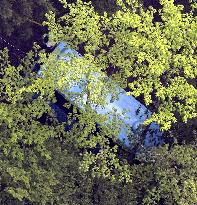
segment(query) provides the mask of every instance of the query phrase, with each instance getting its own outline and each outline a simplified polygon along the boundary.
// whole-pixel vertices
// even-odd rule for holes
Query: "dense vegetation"
[[[197,65],[196,49],[197,35],[195,31],[197,20],[195,15],[196,3],[192,0],[184,7],[171,0],[163,0],[157,1],[157,6],[150,7],[147,1],[126,0],[95,1],[87,3],[87,1],[73,1],[60,0],[60,2],[40,0],[36,4],[32,1],[19,1],[15,9],[15,1],[4,1],[0,8],[1,36],[5,39],[9,36],[20,36],[14,45],[18,47],[24,35],[27,41],[33,34],[32,20],[40,24],[45,20],[43,24],[44,29],[40,34],[40,39],[43,31],[48,31],[49,39],[54,44],[64,40],[73,48],[83,53],[83,58],[71,57],[71,61],[56,60],[56,53],[49,53],[43,48],[35,44],[30,52],[26,48],[16,64],[11,57],[15,51],[10,48],[2,48],[0,54],[0,200],[0,204],[36,204],[106,205],[165,204],[193,205],[197,204],[197,147],[196,140],[197,132],[196,113],[197,91],[196,87]],[[150,108],[153,113],[152,117],[146,121],[146,126],[153,121],[159,123],[164,132],[164,145],[152,148],[142,148],[143,136],[139,136],[130,150],[119,144],[117,137],[118,128],[123,125],[114,121],[107,125],[102,123],[107,117],[98,114],[90,109],[90,104],[105,105],[104,99],[109,92],[116,92],[110,81],[106,81],[106,75],[110,76],[114,81]],[[56,90],[67,90],[75,81],[80,81],[84,75],[89,79],[84,86],[84,92],[88,93],[88,97],[83,109],[79,109],[68,101],[62,100]],[[52,108],[51,103],[60,107],[63,115],[67,115],[68,122],[72,125],[70,130],[63,129],[67,123],[58,121],[56,113]],[[38,64],[47,66],[47,71],[43,71],[43,77],[38,76],[33,68]],[[74,100],[82,102],[82,97],[79,93]],[[101,73],[98,77],[94,79],[93,72]],[[15,31],[22,29],[23,36]],[[44,20],[45,11],[49,11]],[[118,117],[114,111],[114,119]],[[24,12],[25,18],[20,17]]]

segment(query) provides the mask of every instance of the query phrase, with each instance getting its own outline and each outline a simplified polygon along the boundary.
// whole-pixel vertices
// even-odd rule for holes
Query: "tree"
[[[4,49],[0,54],[0,69],[1,73],[0,88],[1,95],[0,102],[0,111],[1,115],[0,124],[0,168],[1,176],[0,180],[1,186],[1,204],[4,204],[5,200],[14,198],[20,201],[25,200],[39,202],[45,204],[52,195],[52,188],[58,182],[52,169],[46,165],[51,158],[51,151],[47,149],[47,142],[49,142],[64,132],[64,126],[58,124],[57,120],[55,121],[55,116],[50,107],[48,102],[53,96],[54,91],[53,87],[47,87],[47,81],[40,81],[32,71],[32,60],[31,62],[32,51],[28,55],[18,67],[11,66],[8,60],[8,50]],[[47,113],[48,115],[44,124],[39,121],[44,114]]]
[[[168,147],[160,147],[155,150],[144,149],[142,155],[138,153],[139,165],[132,164],[128,168],[128,175],[131,176],[132,182],[129,186],[133,193],[130,200],[135,204],[182,204],[186,203],[191,204],[196,204],[196,182],[195,184],[196,167],[195,132],[191,138],[191,133],[188,128],[188,135],[183,135],[179,132],[175,130],[176,126],[184,125],[189,126],[190,125],[185,123],[196,116],[196,100],[197,92],[195,82],[194,84],[197,73],[195,68],[196,62],[195,50],[197,37],[195,33],[196,19],[194,15],[193,10],[186,14],[182,12],[183,7],[180,5],[174,5],[173,1],[160,1],[162,8],[158,11],[151,8],[143,10],[142,6],[135,1],[117,2],[122,9],[109,16],[105,11],[103,15],[96,13],[90,3],[84,3],[80,0],[73,4],[69,4],[64,0],[62,0],[63,5],[71,11],[57,20],[52,12],[47,15],[48,21],[43,25],[48,25],[50,40],[55,42],[64,41],[72,48],[76,49],[84,55],[79,61],[74,59],[70,70],[75,68],[77,73],[78,66],[85,65],[91,65],[100,72],[107,71],[110,66],[114,71],[110,77],[120,85],[124,87],[129,86],[130,90],[129,94],[133,94],[146,104],[152,110],[153,114],[146,124],[156,121],[161,127],[165,131],[172,137],[179,139],[178,144],[175,139]],[[97,142],[102,143],[98,139],[88,144],[86,136],[91,132],[90,119],[100,120],[95,116],[91,118],[92,114],[88,108],[82,118],[79,114],[77,118],[85,119],[75,126],[82,128],[77,129],[79,144],[86,148],[91,145],[95,146]],[[97,159],[106,159],[93,154],[86,152],[84,156],[87,165],[81,167],[85,170],[98,170]],[[159,13],[160,20],[156,22],[155,15],[156,11]],[[189,169],[190,165],[188,159],[194,160],[191,170]],[[86,130],[85,139],[81,137],[81,133]],[[95,84],[97,89],[101,89],[102,86]],[[107,165],[109,158],[102,162]],[[185,156],[181,150],[190,154]],[[63,65],[63,69],[67,68],[67,63]],[[85,70],[83,74],[87,75],[89,71]],[[55,65],[54,60],[52,63],[46,66]],[[143,153],[148,155],[143,159]],[[110,149],[106,154],[112,153]],[[92,96],[98,96],[96,92]],[[44,59],[45,65],[48,61]],[[191,200],[189,194],[191,189]],[[115,140],[112,132],[112,139]],[[110,171],[110,176],[114,172]],[[99,99],[96,103],[100,104]],[[73,75],[75,79],[77,75]],[[174,160],[173,156],[177,156]],[[149,159],[146,158],[150,155]]]
[[[15,31],[19,29],[23,29],[23,38],[26,39],[30,38],[33,35],[31,26],[28,22],[34,23],[41,24],[44,18],[45,13],[50,10],[54,10],[51,3],[47,0],[40,0],[36,2],[32,1],[21,0],[16,3],[15,1],[11,0],[5,1],[3,0],[2,4],[1,5],[1,13],[0,17],[2,26],[0,31],[1,35],[6,36],[11,36],[11,34]]]
[[[33,0],[21,0],[17,1],[11,0],[2,0],[0,6],[0,20],[1,24],[0,31],[0,49],[4,49],[3,48],[8,46],[10,55],[11,63],[17,65],[21,62],[18,61],[24,57],[26,52],[30,51],[35,41],[42,45],[42,35],[46,32],[46,28],[41,25],[45,18],[45,13],[51,10],[55,12],[56,11],[51,1],[45,0],[31,1]]]
[[[93,176],[100,176],[113,179],[112,180],[118,179],[120,181],[126,180],[128,183],[131,179],[130,163],[118,156],[118,148],[117,144],[110,144],[110,139],[117,141],[117,137],[121,126],[125,126],[119,118],[119,114],[117,114],[115,110],[110,113],[113,119],[107,123],[106,122],[110,116],[107,114],[98,114],[95,109],[92,109],[92,106],[104,106],[106,103],[105,98],[112,90],[115,96],[119,93],[115,91],[115,85],[109,80],[105,74],[100,71],[103,69],[93,62],[94,60],[91,55],[86,55],[81,58],[75,55],[70,55],[70,61],[65,61],[63,55],[57,61],[58,51],[55,51],[47,56],[45,52],[40,54],[40,64],[45,65],[40,69],[44,79],[48,79],[48,81],[55,82],[56,89],[63,94],[73,104],[74,108],[73,112],[70,114],[68,124],[72,124],[72,128],[67,132],[79,148],[83,150],[83,160],[79,163],[81,164],[80,168],[85,172],[91,171]],[[79,86],[83,91],[80,93],[69,91],[77,82]],[[99,151],[95,154],[95,150]],[[71,106],[68,103],[68,108]]]
[[[68,62],[62,59],[57,60],[57,53],[47,54],[40,51],[41,77],[31,71],[35,63],[32,59],[32,52],[16,67],[10,65],[7,49],[0,52],[0,116],[0,199],[1,204],[95,204],[177,204],[196,204],[196,158],[196,139],[177,142],[175,141],[170,145],[149,149],[147,148],[135,155],[137,163],[131,162],[120,155],[117,144],[110,141],[117,142],[117,135],[119,128],[122,124],[116,112],[112,113],[114,117],[111,123],[105,124],[108,115],[99,115],[91,108],[91,104],[99,106],[105,105],[106,95],[110,92],[116,93],[113,85],[103,72],[108,66],[116,70],[111,77],[118,84],[127,86],[128,77],[131,81],[130,88],[134,83],[138,85],[140,80],[145,79],[137,88],[132,88],[135,95],[144,93],[144,101],[151,104],[151,108],[154,112],[152,120],[156,119],[164,129],[168,129],[174,118],[181,122],[181,117],[185,119],[195,117],[196,90],[195,86],[191,81],[197,75],[193,67],[196,60],[194,53],[195,40],[196,36],[191,29],[195,27],[195,19],[192,12],[185,15],[180,12],[179,7],[173,5],[171,1],[161,1],[163,7],[160,13],[163,19],[161,23],[152,22],[154,10],[149,9],[145,11],[135,1],[125,4],[118,0],[118,4],[122,8],[110,17],[105,13],[100,17],[89,4],[79,0],[76,4],[68,4],[62,0],[66,8],[69,7],[70,13],[56,21],[54,13],[48,14],[48,25],[50,32],[50,39],[56,42],[65,41],[73,48],[83,51],[83,59],[73,55]],[[55,102],[54,90],[58,90],[68,96],[72,93],[66,92],[77,82],[83,87],[83,93],[73,96],[72,102],[68,102],[65,109],[73,106],[66,123],[60,123],[50,105]],[[181,30],[185,36],[184,46],[178,52],[179,41],[182,37],[176,39],[175,34],[179,35],[177,29]],[[165,65],[169,65],[168,69],[162,72],[158,65],[159,60]],[[150,90],[148,79],[155,86],[160,86],[161,90]],[[67,123],[71,125],[71,129],[65,132],[65,127]],[[183,110],[191,110],[189,117]],[[162,56],[164,60],[170,55],[170,61],[162,61]],[[166,114],[170,114],[170,118],[162,119]],[[172,35],[167,32],[173,26]],[[165,34],[160,40],[158,33]],[[83,98],[84,92],[87,97],[85,102]],[[150,40],[155,40],[156,44],[151,44]],[[174,109],[170,109],[175,105],[180,105]],[[178,24],[172,24],[176,19]],[[146,93],[155,99],[150,99]],[[81,104],[77,109],[76,103]],[[38,52],[36,47],[34,52]],[[176,82],[181,82],[177,86]],[[164,102],[168,102],[168,107]]]
[[[56,68],[55,73],[50,63],[53,65],[57,62],[55,53],[48,58],[46,53],[40,53],[41,59],[49,69],[44,75],[43,71],[44,78],[33,72],[33,67],[36,63],[32,60],[33,52],[31,52],[24,58],[19,66],[15,67],[11,65],[8,59],[8,50],[4,49],[1,53],[1,77],[0,86],[1,90],[0,107],[1,118],[0,123],[0,148],[1,152],[0,159],[1,169],[0,167],[1,175],[0,181],[1,187],[1,203],[15,204],[28,203],[40,203],[44,204],[51,202],[62,204],[75,200],[74,204],[83,199],[86,204],[92,201],[89,197],[92,185],[91,179],[87,187],[87,196],[81,192],[86,193],[84,185],[80,184],[78,192],[76,189],[76,183],[83,183],[87,184],[87,176],[100,176],[114,180],[127,181],[131,180],[131,174],[129,170],[129,164],[117,156],[117,146],[110,147],[109,139],[105,137],[111,133],[115,133],[116,129],[109,128],[105,125],[99,128],[99,133],[96,129],[96,122],[103,120],[101,116],[97,116],[94,112],[77,111],[75,105],[73,110],[70,114],[70,121],[76,120],[71,131],[65,132],[65,125],[70,122],[62,123],[58,121],[56,115],[50,104],[56,101],[54,95],[56,88],[65,89],[65,84],[61,85],[62,81],[61,74],[65,64],[60,61]],[[79,69],[73,72],[84,72],[79,65],[80,59],[74,58],[71,65],[68,64],[66,68],[72,70],[73,63],[78,63]],[[95,156],[92,151],[98,142],[100,146],[100,152]],[[93,94],[89,97],[89,101],[96,101]],[[60,79],[55,78],[54,74],[60,74]],[[68,79],[67,84],[72,83],[72,79]],[[89,107],[88,102],[86,106],[86,111],[88,111]],[[88,175],[81,174],[82,169]],[[36,46],[34,53],[39,52]],[[101,80],[106,78],[101,75]],[[96,120],[91,122],[90,118]],[[69,102],[68,106],[72,106]],[[62,197],[61,193],[65,194]]]
[[[108,12],[106,13],[111,14],[118,9],[118,7],[115,0],[100,0],[102,1],[94,0],[96,1],[91,1],[93,6],[97,12],[103,14],[104,12]]]
[[[146,153],[144,156],[147,161],[147,163],[141,165],[136,168],[136,177],[133,184],[137,191],[137,198],[139,204],[185,204],[192,205],[196,204],[197,200],[197,196],[196,191],[197,187],[196,178],[196,168],[197,164],[196,157],[197,154],[196,149],[196,144],[191,145],[176,145],[171,148],[167,146],[159,149],[157,148],[149,153]]]
[[[33,51],[26,56],[18,67],[11,66],[8,57],[8,50],[1,51],[0,60],[0,76],[1,74],[0,86],[1,90],[0,107],[1,118],[0,123],[0,174],[0,203],[9,205],[14,204],[20,205],[25,204],[33,204],[31,205],[52,203],[57,204],[99,204],[100,202],[108,204],[113,203],[117,200],[116,189],[118,189],[117,193],[121,194],[122,187],[118,187],[118,182],[115,182],[115,186],[110,180],[99,178],[91,178],[91,172],[82,173],[78,165],[83,162],[83,158],[80,154],[84,145],[85,141],[78,144],[75,131],[65,132],[64,128],[65,124],[57,121],[56,114],[49,105],[54,101],[55,103],[54,94],[55,86],[59,82],[53,81],[52,73],[48,72],[48,77],[42,78],[32,71],[32,68],[35,63],[32,59]],[[108,164],[111,156],[116,156],[112,153],[108,152],[109,147],[103,145],[105,149],[97,156],[97,160],[103,158],[98,169],[98,173],[110,167]],[[106,187],[115,193],[110,195],[105,190]],[[84,113],[78,117],[86,119]],[[95,186],[98,186],[100,191],[96,191]],[[77,116],[73,110],[72,117]],[[116,164],[111,161],[111,167]],[[38,52],[36,48],[33,52]],[[104,171],[103,176],[107,174]],[[92,159],[91,153],[89,153]]]
[[[51,12],[48,16],[48,21],[44,24],[48,26],[50,32],[51,40],[57,42],[62,40],[68,43],[71,47],[81,51],[84,54],[93,56],[94,60],[98,67],[106,68],[110,66],[114,67],[118,71],[111,76],[124,87],[129,86],[130,90],[128,93],[141,98],[146,105],[150,107],[153,113],[151,118],[146,121],[146,125],[154,121],[160,124],[162,130],[169,130],[172,124],[178,121],[187,122],[187,120],[196,117],[196,101],[197,91],[191,80],[196,78],[197,73],[195,68],[196,62],[195,50],[197,37],[195,31],[196,19],[193,15],[193,11],[187,14],[182,13],[183,5],[174,6],[173,0],[161,0],[162,9],[158,10],[161,21],[155,22],[154,15],[157,11],[150,7],[145,11],[137,1],[126,1],[127,5],[121,1],[118,1],[122,9],[109,17],[106,12],[102,15],[97,14],[89,3],[84,3],[78,0],[76,4],[66,4],[68,2],[61,0],[65,7],[70,9],[70,12],[59,19],[55,19],[55,15]]]

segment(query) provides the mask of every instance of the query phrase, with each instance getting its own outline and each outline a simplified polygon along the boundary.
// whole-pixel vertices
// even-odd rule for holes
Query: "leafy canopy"
[[[90,3],[84,3],[80,0],[72,4],[68,4],[65,0],[61,0],[66,9],[68,7],[70,12],[59,19],[55,19],[55,15],[52,11],[47,15],[48,21],[44,23],[49,27],[50,36],[50,40],[55,42],[64,41],[73,48],[83,52],[86,55],[91,55],[95,65],[104,69],[110,66],[119,71],[110,76],[124,87],[128,86],[130,90],[129,94],[142,98],[144,103],[152,109],[153,113],[152,117],[144,123],[149,124],[154,121],[161,125],[162,130],[169,130],[172,124],[178,121],[188,122],[186,121],[197,116],[196,109],[197,90],[193,82],[197,74],[196,66],[197,62],[196,54],[196,50],[197,35],[195,31],[197,17],[193,15],[193,10],[189,13],[182,13],[183,6],[179,5],[174,5],[174,0],[161,0],[162,9],[157,11],[151,7],[145,10],[135,1],[116,1],[121,8],[112,15],[105,13],[103,15],[97,14]],[[155,17],[156,12],[160,17],[160,21],[156,22]]]

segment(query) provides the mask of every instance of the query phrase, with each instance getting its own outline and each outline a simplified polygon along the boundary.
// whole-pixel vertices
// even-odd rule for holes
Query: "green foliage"
[[[145,11],[140,5],[133,1],[127,1],[127,6],[121,1],[117,2],[122,8],[110,16],[106,13],[99,15],[90,4],[79,1],[75,4],[69,4],[65,1],[61,1],[65,7],[70,9],[70,13],[61,17],[60,19],[55,19],[55,14],[51,13],[47,15],[48,22],[45,22],[49,29],[50,40],[55,42],[64,41],[73,48],[79,51],[83,51],[84,57],[77,62],[72,68],[76,68],[84,62],[84,67],[90,64],[94,73],[94,68],[101,68],[97,72],[102,71],[109,66],[115,67],[119,71],[115,73],[110,77],[125,88],[129,84],[131,91],[128,93],[137,96],[144,96],[144,103],[152,109],[153,113],[152,117],[145,122],[148,124],[154,121],[160,124],[163,130],[169,130],[171,126],[179,123],[186,122],[196,116],[196,103],[197,91],[194,83],[190,83],[196,78],[196,58],[195,54],[196,42],[197,37],[194,31],[196,26],[196,18],[192,12],[184,14],[181,6],[175,6],[173,1],[161,1],[162,9],[158,11],[161,18],[161,22],[155,22],[154,15],[157,11],[150,7]],[[82,169],[86,171],[91,170],[93,176],[111,176],[112,180],[114,179],[115,167],[119,173],[118,179],[127,179],[127,175],[133,182],[126,187],[132,193],[129,197],[130,204],[196,204],[196,184],[195,180],[196,172],[196,151],[194,146],[187,145],[175,146],[175,147],[169,151],[165,147],[154,150],[144,150],[144,152],[149,158],[139,155],[140,165],[127,166],[126,164],[122,166],[113,153],[114,151],[103,146],[102,150],[99,154],[95,155],[86,151],[83,156]],[[90,140],[90,145],[84,137],[91,133],[92,128],[94,129],[93,119],[99,120],[96,116],[87,118],[84,116],[77,115],[81,122],[74,127],[74,132],[78,133],[79,145],[93,148],[97,142],[101,143],[99,136],[94,137],[90,135],[95,141]],[[99,99],[93,103],[101,104],[99,93],[93,93],[94,99]],[[95,87],[102,90],[99,84],[94,83]],[[191,155],[184,156],[182,150],[183,150]],[[89,116],[89,111],[86,107],[85,115]],[[191,159],[192,163],[192,168],[187,158]],[[86,61],[87,57],[91,56],[91,60]],[[88,75],[87,69],[83,74]],[[109,162],[114,162],[112,167]],[[65,64],[63,69],[67,69]],[[179,161],[178,156],[182,156]],[[188,133],[188,139],[191,133]],[[73,75],[75,79],[77,75]]]
[[[44,16],[44,14],[48,11],[53,9],[54,10],[50,1],[46,0],[32,1],[22,0],[16,1],[18,2],[11,0],[4,0],[1,2],[0,9],[1,13],[0,14],[0,18],[1,24],[0,33],[4,36],[11,36],[11,34],[15,31],[19,29],[21,29],[22,34],[20,36],[26,39],[30,38],[33,34],[32,28],[31,21],[36,21],[34,22],[42,23]]]
[[[106,120],[106,116],[100,116],[95,113],[90,111],[89,103],[92,102],[102,105],[104,97],[113,86],[101,83],[106,79],[101,75],[99,79],[94,79],[96,83],[89,82],[85,89],[92,91],[92,86],[97,83],[103,85],[103,93],[98,100],[94,96],[99,92],[95,89],[90,95],[82,110],[78,112],[74,109],[70,116],[70,123],[74,120],[73,129],[68,132],[64,132],[64,124],[59,124],[55,116],[54,112],[49,105],[49,102],[55,102],[54,95],[55,88],[65,89],[65,84],[61,82],[67,83],[68,88],[76,79],[81,79],[80,75],[82,76],[87,73],[92,76],[91,70],[83,69],[83,61],[74,57],[72,62],[56,61],[56,54],[51,54],[48,59],[44,53],[40,53],[41,59],[49,69],[45,73],[44,68],[42,73],[44,77],[39,77],[36,73],[32,72],[33,60],[31,51],[18,67],[11,66],[8,60],[8,50],[4,49],[1,53],[1,77],[0,86],[1,90],[0,107],[0,112],[1,116],[0,123],[0,165],[1,173],[0,184],[4,187],[0,192],[3,204],[8,197],[11,203],[21,204],[25,201],[41,204],[52,202],[60,204],[70,203],[76,197],[74,204],[78,204],[79,198],[75,186],[75,181],[86,184],[88,176],[94,176],[109,178],[112,180],[119,179],[119,181],[131,181],[131,174],[130,167],[127,162],[117,157],[117,146],[110,148],[109,141],[105,136],[116,136],[118,127],[113,129],[115,121],[111,124],[100,127],[100,131],[96,134],[96,122],[100,122]],[[87,187],[87,196],[84,195],[84,203],[88,204],[91,200],[89,197],[92,187],[90,182],[90,188]],[[99,143],[100,151],[96,156],[87,149],[94,149]],[[64,74],[72,71],[76,72],[73,78],[69,78]],[[78,192],[86,192],[84,188],[85,185],[81,184]],[[46,121],[41,123],[40,119],[46,114]],[[78,65],[75,70],[71,69],[74,64]],[[75,174],[74,179],[72,177],[73,170],[77,170]],[[87,173],[87,176],[81,174],[80,170]],[[79,150],[85,150],[80,157]],[[76,96],[74,103],[81,97]],[[60,139],[65,146],[60,145]],[[99,69],[96,66],[90,69]],[[69,185],[65,186],[67,180]],[[63,197],[60,193],[64,193]]]
[[[52,187],[58,183],[55,177],[53,171],[50,167],[46,167],[42,165],[51,159],[51,151],[46,148],[46,144],[49,140],[59,136],[59,134],[63,132],[63,126],[56,123],[53,113],[47,102],[51,99],[54,92],[53,88],[49,89],[44,81],[41,82],[32,71],[31,53],[24,59],[23,64],[17,67],[11,66],[8,60],[8,52],[6,49],[1,52],[1,68],[1,78],[0,83],[1,91],[0,116],[1,114],[0,125],[0,157],[1,177],[0,182],[4,184],[5,187],[2,193],[8,193],[12,196],[20,201],[27,199],[31,201],[37,201],[44,205],[52,195]],[[45,112],[54,119],[53,125],[43,124],[39,123],[39,119]],[[36,99],[32,98],[35,93],[41,93]],[[21,74],[25,73],[25,77]],[[31,87],[36,88],[31,90]]]
[[[196,23],[196,18],[192,12],[185,14],[182,12],[183,8],[181,5],[175,6],[172,0],[161,0],[162,9],[158,11],[161,18],[161,22],[155,22],[154,17],[156,10],[150,8],[145,11],[136,1],[127,1],[129,8],[121,1],[117,1],[122,8],[109,17],[106,13],[99,15],[90,4],[79,1],[75,4],[67,4],[66,1],[61,1],[65,7],[70,9],[70,13],[56,20],[54,13],[47,14],[48,22],[44,23],[49,27],[51,40],[56,42],[61,41],[66,41],[73,49],[79,49],[79,46],[84,44],[85,55],[93,55],[94,61],[98,67],[106,68],[110,65],[118,69],[118,73],[111,76],[123,86],[129,85],[131,91],[127,94],[131,94],[136,97],[143,96],[144,103],[152,108],[153,114],[151,118],[146,121],[146,125],[156,120],[161,126],[162,130],[169,130],[172,124],[181,118],[184,123],[188,120],[197,116],[196,109],[197,89],[189,82],[197,76],[195,67],[197,63],[195,52],[197,36],[195,31]],[[128,78],[133,81],[127,82]]]
[[[197,185],[196,181],[197,167],[197,157],[196,147],[193,145],[188,145],[182,146],[176,145],[170,149],[167,146],[162,148],[153,150],[148,154],[144,155],[145,160],[150,163],[141,167],[136,167],[136,174],[139,175],[139,180],[137,185],[138,193],[139,195],[141,191],[142,204],[157,204],[161,203],[166,204],[178,204],[182,205],[184,204],[193,205],[197,203]],[[143,189],[145,192],[143,193]]]
[[[42,23],[45,19],[45,13],[51,11],[49,10],[55,11],[58,13],[53,6],[52,2],[48,0],[39,0],[35,1],[31,0],[20,0],[16,1],[12,0],[2,0],[0,6],[0,20],[1,24],[0,29],[0,49],[8,47],[10,56],[9,54],[10,61],[12,65],[20,65],[20,60],[24,57],[26,53],[30,51],[32,47],[34,42],[38,42],[42,46],[43,38],[43,34],[46,33],[46,28],[42,27]]]
[[[73,128],[66,134],[70,135],[70,139],[74,140],[79,148],[84,149],[83,159],[80,163],[80,169],[85,172],[91,171],[92,175],[95,176],[110,178],[113,180],[118,179],[122,181],[126,180],[127,182],[131,181],[132,174],[128,162],[125,161],[117,156],[117,146],[110,147],[109,139],[117,140],[118,132],[121,126],[125,126],[120,119],[118,123],[116,119],[119,119],[119,114],[117,114],[115,110],[111,113],[113,117],[112,122],[106,123],[106,120],[110,117],[107,115],[97,114],[95,110],[89,106],[104,106],[106,103],[105,98],[113,90],[115,98],[118,93],[115,93],[115,88],[111,81],[106,77],[97,63],[95,63],[92,55],[85,55],[81,58],[74,56],[70,56],[70,61],[65,61],[62,55],[57,62],[57,51],[55,51],[47,57],[45,53],[40,53],[40,63],[44,64],[41,70],[44,81],[51,84],[54,82],[54,87],[64,94],[67,99],[70,100],[73,105],[78,105],[81,109],[70,114],[69,119],[69,123],[73,123]],[[84,90],[80,93],[76,93],[67,91],[77,83]],[[89,149],[93,150],[97,148],[99,146],[100,151],[96,155],[88,151]],[[30,86],[29,90],[34,90],[34,86]],[[82,80],[86,77],[86,81]],[[99,122],[99,129],[98,127]]]
[[[197,172],[196,133],[191,134],[190,129],[183,135],[179,126],[186,121],[196,115],[196,88],[194,83],[196,76],[196,58],[195,54],[196,36],[194,30],[196,26],[196,18],[193,13],[183,14],[180,7],[174,5],[171,0],[161,1],[163,7],[160,12],[162,22],[154,22],[154,10],[150,8],[145,12],[135,1],[118,2],[121,9],[109,17],[106,12],[101,17],[90,5],[79,0],[76,4],[68,4],[62,0],[65,6],[70,8],[70,13],[57,20],[52,12],[47,16],[49,21],[45,23],[49,28],[51,40],[56,42],[65,41],[73,48],[79,50],[82,44],[85,53],[82,59],[72,55],[70,61],[66,62],[62,59],[56,61],[57,52],[47,55],[41,51],[40,55],[40,63],[42,63],[42,78],[32,72],[33,60],[31,51],[18,67],[11,66],[8,57],[8,50],[0,51],[0,196],[0,204],[36,204],[65,204],[114,205],[118,204],[133,205],[142,204],[146,205],[159,204],[185,204],[192,205],[197,203],[197,187],[196,180]],[[150,149],[138,150],[137,164],[130,164],[120,153],[119,146],[110,144],[110,138],[114,142],[118,142],[117,135],[119,128],[123,126],[121,120],[116,123],[119,116],[114,109],[112,123],[105,123],[108,115],[98,115],[94,110],[90,109],[90,104],[104,106],[107,94],[115,90],[111,80],[107,79],[102,70],[110,65],[115,67],[119,71],[111,76],[117,83],[123,86],[127,84],[127,78],[133,79],[130,86],[134,95],[139,96],[144,95],[144,102],[154,108],[153,116],[146,122],[157,121],[165,129],[169,129],[174,121],[173,129],[178,128],[177,135],[178,139],[186,138],[178,145],[175,140],[171,146],[166,146]],[[75,106],[69,116],[69,123],[73,125],[70,131],[64,132],[64,123],[60,124],[57,120],[54,112],[48,104],[55,101],[54,96],[54,89],[64,92],[68,99],[71,93],[65,92],[77,82],[84,88],[82,94],[72,93],[72,101],[65,106],[71,107],[71,103]],[[195,132],[195,121],[191,121],[187,126],[192,125]],[[129,160],[133,160],[134,156],[129,153]],[[46,119],[43,123],[40,119],[46,115]],[[98,153],[94,153],[96,147],[100,147]],[[81,104],[80,109],[76,109],[76,104]],[[83,81],[86,76],[87,82]],[[115,97],[119,93],[114,93]]]
[[[93,6],[98,13],[103,14],[105,12],[109,13],[107,14],[112,14],[118,9],[118,5],[116,4],[116,0],[93,0],[95,1],[91,1]]]

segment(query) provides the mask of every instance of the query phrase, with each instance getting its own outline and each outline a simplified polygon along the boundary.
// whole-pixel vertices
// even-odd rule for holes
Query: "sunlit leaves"
[[[49,35],[52,41],[65,41],[70,47],[83,52],[84,58],[71,58],[71,60],[66,62],[55,62],[55,54],[53,57],[53,63],[49,63],[52,57],[48,59],[44,58],[44,64],[48,67],[56,68],[57,70],[53,75],[55,80],[55,74],[59,75],[57,85],[60,90],[64,85],[67,89],[73,86],[72,82],[79,82],[83,90],[82,94],[76,94],[75,101],[85,106],[85,111],[89,112],[87,108],[89,103],[103,105],[107,92],[113,91],[112,87],[104,92],[106,83],[105,78],[102,74],[98,76],[93,75],[94,72],[100,72],[110,65],[119,71],[114,73],[110,76],[120,85],[124,87],[129,86],[130,90],[127,94],[131,94],[136,97],[143,96],[144,103],[152,108],[153,114],[145,123],[147,125],[152,122],[156,122],[160,125],[162,130],[169,130],[173,123],[177,122],[177,112],[184,122],[196,116],[196,88],[188,80],[196,78],[196,65],[195,50],[197,37],[195,33],[196,19],[192,12],[184,15],[182,6],[175,6],[172,0],[169,1],[165,0],[161,1],[162,8],[158,12],[161,18],[158,23],[155,18],[156,10],[152,8],[144,9],[135,1],[116,1],[121,9],[109,16],[106,12],[102,15],[97,14],[89,3],[85,3],[78,1],[69,5],[65,0],[60,2],[62,2],[65,8],[69,8],[70,12],[59,19],[55,19],[55,15],[51,13],[47,15],[48,21],[44,23],[49,27]],[[95,130],[95,124],[88,123],[92,116],[99,120],[93,113],[88,113],[86,117],[82,112],[79,116],[80,122],[73,131],[82,146],[87,146],[96,145],[96,142],[102,143],[100,136],[93,137],[93,133]],[[84,170],[90,169],[93,165],[96,159],[89,153],[84,154]],[[109,170],[105,169],[107,165],[100,171],[109,175]],[[85,138],[88,134],[92,137],[88,143]],[[84,104],[83,95],[88,93]],[[99,172],[100,169],[97,164],[94,168]],[[83,80],[84,77],[88,80],[85,84]],[[127,78],[131,79],[127,85]],[[57,72],[61,69],[61,74]]]
[[[32,70],[31,59],[32,61],[31,53],[23,60],[23,64],[16,67],[10,65],[8,60],[7,49],[0,52],[2,62],[0,66],[2,73],[0,81],[1,89],[0,116],[1,114],[0,125],[0,156],[1,176],[6,178],[6,191],[21,202],[25,198],[33,201],[37,201],[45,203],[50,197],[52,193],[51,187],[58,183],[55,179],[54,174],[45,169],[40,166],[38,161],[42,160],[46,161],[51,159],[51,152],[47,149],[46,145],[49,140],[58,137],[59,133],[63,133],[62,125],[56,124],[55,128],[55,119],[49,103],[54,96],[54,89],[53,82],[48,79],[45,81],[38,77],[36,78]],[[49,126],[49,124],[43,124],[38,120],[46,113],[52,118],[54,118],[53,125]],[[25,72],[25,76],[21,74]],[[35,186],[31,185],[35,182]],[[47,175],[49,177],[46,181]]]

